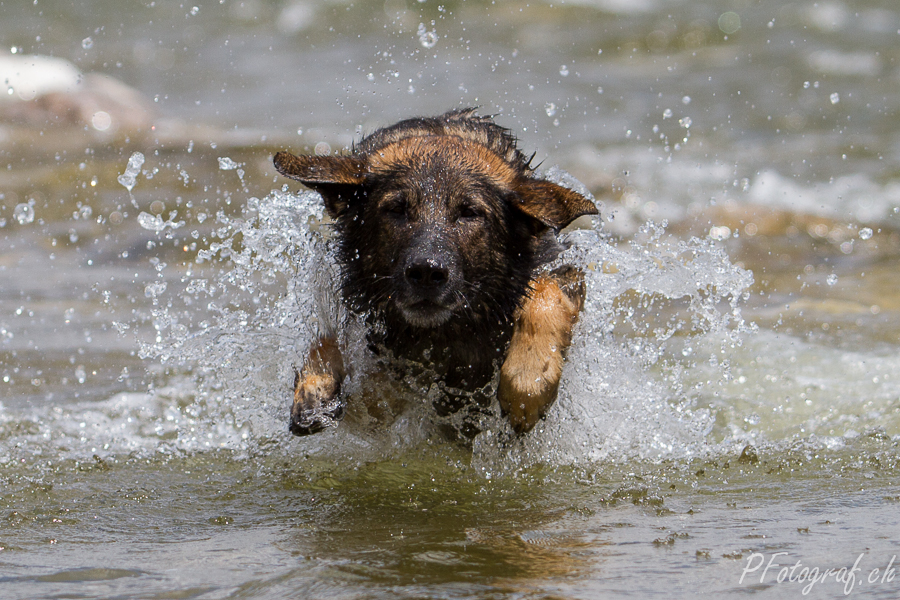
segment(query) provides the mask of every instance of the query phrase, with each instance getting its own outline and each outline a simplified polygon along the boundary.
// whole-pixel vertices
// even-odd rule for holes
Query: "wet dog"
[[[562,251],[556,234],[579,216],[598,213],[596,206],[581,194],[535,176],[530,160],[519,151],[512,133],[468,108],[435,117],[407,119],[363,138],[346,156],[297,156],[281,151],[273,159],[278,172],[320,192],[337,234],[343,300],[348,309],[365,317],[368,347],[383,360],[386,376],[403,377],[411,369],[428,370],[445,392],[435,406],[438,415],[448,415],[469,407],[490,405],[484,391],[495,389],[499,404],[517,434],[531,430],[556,399],[566,350],[584,300],[583,275],[574,267],[544,268]],[[290,429],[296,436],[315,433],[343,418],[347,400],[340,392],[348,370],[336,335],[324,334],[313,345],[295,380]],[[464,422],[458,433],[470,438],[479,430],[472,420]],[[493,380],[499,366],[499,384],[491,386]]]

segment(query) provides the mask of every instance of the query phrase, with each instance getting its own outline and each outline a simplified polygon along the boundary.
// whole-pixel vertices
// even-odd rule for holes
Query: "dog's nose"
[[[407,267],[405,273],[406,279],[412,284],[417,286],[434,287],[440,287],[447,283],[449,276],[449,270],[439,262],[432,259],[427,259],[412,264]]]

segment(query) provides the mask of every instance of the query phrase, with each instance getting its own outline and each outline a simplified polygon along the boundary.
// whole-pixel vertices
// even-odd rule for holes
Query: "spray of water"
[[[746,329],[739,307],[753,276],[733,264],[712,240],[669,240],[663,227],[647,225],[633,241],[617,244],[603,234],[598,220],[594,228],[574,231],[566,237],[570,247],[559,261],[580,266],[586,275],[587,299],[561,385],[559,401],[535,433],[516,440],[497,410],[482,423],[485,429],[474,441],[473,463],[490,475],[541,461],[566,464],[628,457],[655,458],[690,455],[703,447],[710,424],[709,414],[691,409],[694,389],[684,389],[681,373],[700,359],[716,365],[723,379],[728,379],[727,348],[739,344]],[[279,440],[290,447],[286,424],[293,373],[318,331],[342,330],[353,363],[363,375],[346,384],[350,393],[372,383],[365,380],[367,354],[359,325],[341,313],[335,293],[337,274],[318,195],[277,191],[262,199],[251,198],[240,218],[217,214],[216,238],[183,273],[179,285],[146,286],[151,301],[152,334],[141,342],[141,356],[186,374],[197,415],[220,427],[227,420],[239,434],[227,437],[250,445]],[[383,453],[416,444],[433,435],[429,397],[438,391],[425,380],[405,382],[377,393],[408,395],[408,409],[392,422],[376,425],[351,411],[339,428],[298,442],[305,453],[368,450]],[[713,354],[703,357],[693,350],[712,337],[719,341]],[[562,181],[567,176],[554,172],[546,175]]]

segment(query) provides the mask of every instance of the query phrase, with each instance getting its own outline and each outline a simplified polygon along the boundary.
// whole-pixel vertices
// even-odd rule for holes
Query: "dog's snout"
[[[406,268],[405,275],[406,279],[413,285],[427,287],[441,287],[447,284],[449,277],[449,269],[438,260],[430,259],[415,261]]]

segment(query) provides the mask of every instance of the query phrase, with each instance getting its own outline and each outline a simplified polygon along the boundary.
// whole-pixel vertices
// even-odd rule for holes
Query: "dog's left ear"
[[[576,192],[549,181],[529,178],[520,182],[517,191],[517,197],[513,204],[521,211],[558,232],[580,216],[600,213],[593,202]]]
[[[367,167],[366,161],[355,156],[316,156],[304,155],[298,156],[285,152],[278,152],[274,157],[274,166],[281,175],[298,181],[320,193],[331,216],[336,217],[343,212],[349,202],[358,197],[365,182]]]

